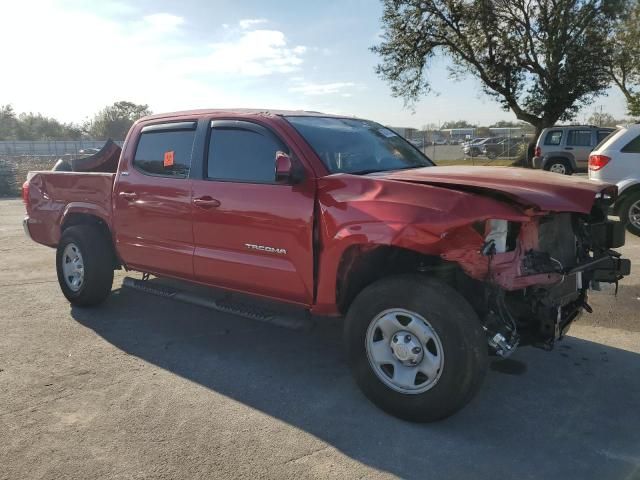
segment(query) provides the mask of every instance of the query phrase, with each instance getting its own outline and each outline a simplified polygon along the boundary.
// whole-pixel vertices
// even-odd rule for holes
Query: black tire
[[[56,261],[58,280],[62,291],[65,296],[72,304],[80,306],[92,306],[100,304],[107,298],[111,291],[114,273],[113,251],[111,242],[99,227],[92,225],[80,225],[67,228],[63,233],[57,248]],[[82,256],[84,271],[83,280],[78,290],[74,291],[67,283],[64,277],[63,264],[64,252],[67,246],[72,243],[79,249]]]
[[[635,192],[628,195],[624,198],[619,210],[619,215],[621,220],[626,226],[627,230],[631,233],[635,235],[640,236],[640,228],[630,222],[630,210],[633,205],[640,201],[640,192]]]
[[[416,422],[431,422],[450,416],[468,403],[477,392],[486,374],[488,366],[487,341],[476,313],[464,298],[452,288],[438,280],[418,275],[401,275],[382,279],[364,289],[356,298],[350,307],[345,323],[344,338],[348,361],[357,383],[367,397],[377,406],[388,413],[405,420]],[[368,326],[378,314],[391,308],[400,308],[414,312],[426,319],[441,341],[445,359],[437,382],[428,390],[422,393],[403,393],[392,389],[380,380],[370,364],[365,345]]]
[[[554,172],[554,166],[564,169],[564,175],[573,175],[573,169],[570,162],[568,160],[560,158],[553,158],[548,160],[544,167],[544,170]],[[559,171],[555,173],[560,173]]]

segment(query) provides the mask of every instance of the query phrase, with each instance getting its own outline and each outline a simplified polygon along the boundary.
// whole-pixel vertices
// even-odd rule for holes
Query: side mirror
[[[293,163],[289,155],[281,151],[276,152],[275,165],[275,179],[276,183],[295,183],[295,179]]]

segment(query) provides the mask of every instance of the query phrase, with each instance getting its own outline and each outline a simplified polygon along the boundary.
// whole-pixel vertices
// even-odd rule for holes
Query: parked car
[[[636,235],[640,235],[640,124],[634,124],[620,128],[604,140],[591,154],[589,160],[589,178],[616,184],[620,195],[614,206],[614,213],[619,216],[626,225],[628,230]]]
[[[76,307],[96,306],[110,296],[115,268],[143,272],[143,291],[154,292],[154,282],[144,281],[148,274],[251,294],[298,306],[321,316],[343,316],[346,357],[358,384],[369,399],[389,413],[413,421],[432,421],[449,416],[469,402],[479,389],[488,367],[488,353],[507,357],[521,344],[551,348],[587,306],[587,292],[593,281],[616,282],[629,273],[631,263],[610,249],[624,245],[624,226],[607,218],[607,209],[616,196],[616,186],[534,172],[494,167],[439,167],[403,138],[375,122],[316,113],[254,110],[199,110],[145,117],[133,124],[122,149],[116,145],[104,150],[104,168],[98,172],[99,159],[92,156],[91,172],[83,172],[83,162],[70,164],[75,171],[30,172],[22,190],[26,208],[25,231],[34,241],[55,248],[58,280],[63,294]],[[179,298],[160,288],[158,295]],[[234,311],[233,305],[225,302],[224,311]],[[250,348],[252,339],[237,348]]]
[[[491,137],[485,138],[477,142],[469,144],[464,146],[463,149],[464,154],[473,157],[475,157],[483,154],[483,149],[485,145],[490,144],[496,144],[504,140],[504,137]]]
[[[543,129],[537,141],[533,159],[533,167],[561,174],[570,175],[577,171],[583,171],[587,169],[589,156],[592,150],[615,129],[588,125],[572,125],[570,126],[556,126]]]
[[[497,142],[485,142],[482,146],[482,154],[491,159],[499,157],[511,157],[515,156],[521,152],[523,141],[518,138],[508,138]]]

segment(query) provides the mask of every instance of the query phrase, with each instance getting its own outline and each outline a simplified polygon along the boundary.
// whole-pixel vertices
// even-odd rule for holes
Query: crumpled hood
[[[510,167],[435,166],[423,168],[371,174],[370,177],[423,184],[481,193],[505,195],[524,207],[531,207],[546,211],[590,213],[595,195],[611,185],[589,180],[585,177],[563,175],[544,171]]]

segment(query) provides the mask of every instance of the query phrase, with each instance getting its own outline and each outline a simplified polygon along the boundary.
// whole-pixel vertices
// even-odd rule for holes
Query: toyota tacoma
[[[30,172],[22,190],[27,212],[23,226],[32,240],[57,249],[56,264],[61,291],[74,306],[94,306],[105,300],[111,291],[114,270],[120,268],[254,295],[299,306],[319,316],[344,316],[344,343],[355,380],[369,399],[385,411],[410,421],[433,421],[450,415],[468,403],[479,389],[491,356],[508,357],[520,345],[551,349],[583,311],[591,311],[587,293],[602,282],[616,283],[630,272],[630,263],[613,249],[624,245],[624,226],[608,218],[608,208],[616,199],[617,187],[587,179],[508,167],[438,166],[392,130],[370,121],[301,111],[199,110],[145,117],[133,125],[122,148],[111,142],[93,156],[58,163],[52,172]]]

